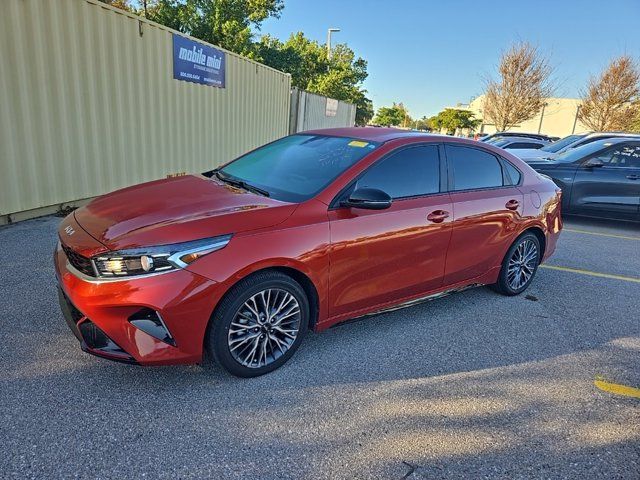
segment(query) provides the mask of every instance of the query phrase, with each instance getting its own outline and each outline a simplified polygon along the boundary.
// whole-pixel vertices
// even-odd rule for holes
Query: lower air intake
[[[82,336],[84,342],[91,353],[101,354],[101,353],[112,358],[127,361],[133,361],[134,359],[122,349],[99,328],[94,323],[89,320],[87,320],[78,324],[78,328]]]

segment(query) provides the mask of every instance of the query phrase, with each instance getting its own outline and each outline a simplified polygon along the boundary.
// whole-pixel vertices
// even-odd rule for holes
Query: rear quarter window
[[[520,183],[522,175],[520,171],[507,160],[503,159],[503,164],[509,179],[511,180],[511,185],[517,185]]]

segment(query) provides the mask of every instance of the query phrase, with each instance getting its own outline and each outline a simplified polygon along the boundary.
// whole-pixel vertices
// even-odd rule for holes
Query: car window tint
[[[508,173],[510,178],[513,185],[517,185],[520,183],[521,175],[520,171],[514,167],[511,163],[505,160],[504,161],[503,163]]]
[[[640,168],[640,145],[622,145],[612,149],[597,157],[600,160],[608,167],[627,168]]]
[[[587,134],[580,134],[578,135],[570,135],[543,147],[542,148],[543,151],[553,153],[557,153],[566,147],[570,145],[576,144],[579,139],[584,138]]]
[[[502,169],[498,160],[494,155],[479,149],[466,147],[446,145],[446,148],[448,160],[453,174],[454,184],[453,190],[463,190],[496,187],[503,185],[503,178]]]
[[[584,139],[583,141],[574,146],[574,147],[587,145],[594,142],[607,139],[612,137],[604,135],[600,136],[594,137]]]
[[[511,149],[538,149],[542,147],[542,144],[534,143],[517,142],[511,144],[506,148]]]
[[[401,198],[436,193],[440,192],[440,173],[438,147],[433,145],[406,148],[380,161],[369,168],[357,182],[355,188],[374,188],[384,191],[393,198]]]

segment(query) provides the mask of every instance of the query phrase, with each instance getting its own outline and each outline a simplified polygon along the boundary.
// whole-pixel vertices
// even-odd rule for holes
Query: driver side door
[[[400,300],[439,288],[443,281],[446,254],[451,236],[452,207],[450,197],[446,190],[445,167],[437,143],[399,148],[375,163],[356,179],[341,197],[345,197],[356,188],[375,188],[385,192],[393,198],[391,206],[384,210],[372,210],[337,206],[329,211],[331,246],[329,255],[330,267],[329,295],[330,315],[337,316]]]

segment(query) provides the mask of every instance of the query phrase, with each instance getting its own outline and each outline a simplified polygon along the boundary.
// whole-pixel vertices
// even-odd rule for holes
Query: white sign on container
[[[334,117],[337,115],[338,107],[339,103],[337,99],[327,98],[326,101],[326,108],[325,115],[328,117]]]

